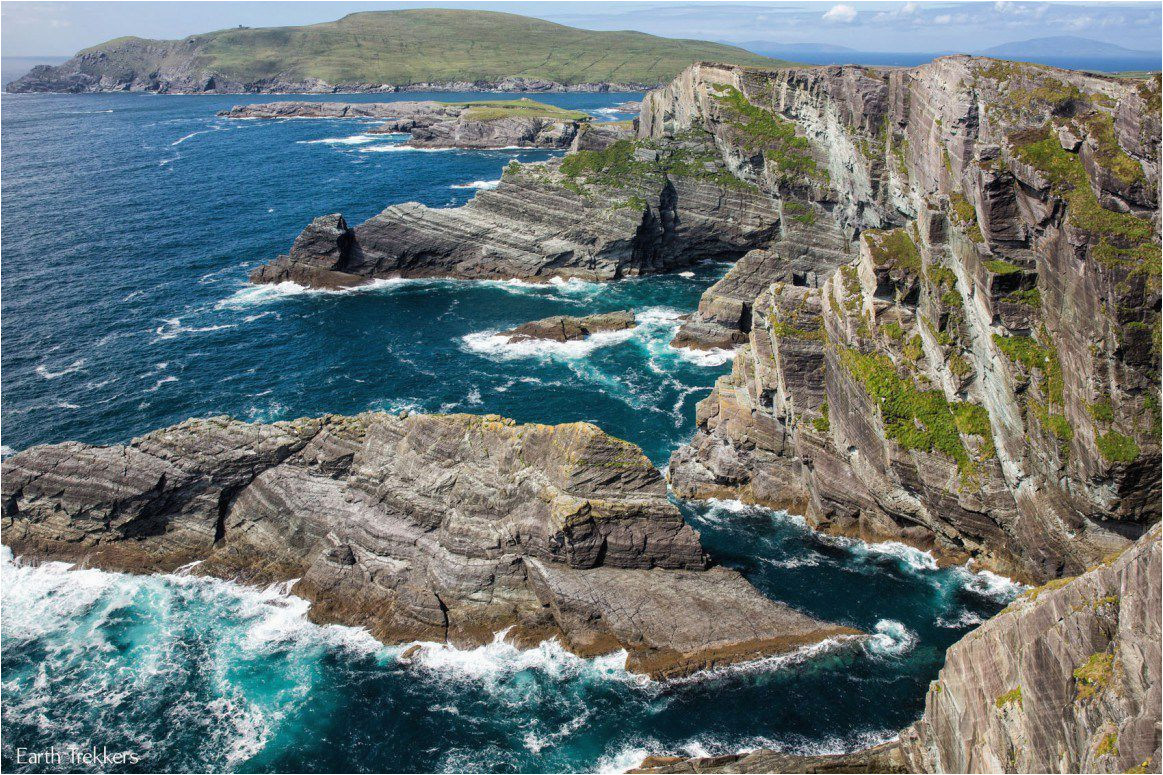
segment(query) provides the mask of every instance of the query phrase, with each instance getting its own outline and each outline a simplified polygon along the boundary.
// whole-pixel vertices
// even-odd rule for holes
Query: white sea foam
[[[1009,602],[1028,587],[1005,577],[987,570],[973,571],[968,565],[957,568],[957,573],[964,578],[964,588],[980,596],[1002,603]]]
[[[453,184],[449,188],[456,189],[494,190],[499,186],[500,178],[493,180],[476,180],[466,184]]]
[[[647,756],[665,754],[665,749],[657,740],[649,739],[644,741],[636,740],[600,757],[596,765],[596,772],[606,775],[619,775],[639,766]]]
[[[874,560],[884,558],[896,560],[903,564],[907,569],[917,572],[938,570],[937,561],[931,553],[894,541],[871,543],[849,537],[819,534],[820,541],[842,547],[859,557]]]
[[[936,619],[936,623],[939,627],[951,629],[959,629],[977,626],[985,621],[982,617],[968,610],[961,610],[956,617],[941,616]]]
[[[573,360],[585,358],[599,348],[607,347],[627,341],[634,335],[634,328],[620,331],[606,331],[593,334],[585,339],[562,342],[531,338],[523,339],[511,337],[494,331],[488,331],[469,334],[462,337],[464,348],[468,351],[495,360],[509,360],[529,358],[544,360]]]
[[[394,144],[373,145],[359,148],[360,153],[404,152],[445,152],[455,150],[454,148],[420,148],[403,144],[404,143],[398,143]]]
[[[684,347],[672,348],[682,359],[700,366],[709,367],[716,367],[721,366],[732,360],[737,353],[736,349],[715,348],[704,350],[700,350]]]
[[[306,144],[310,145],[315,144],[342,145],[360,145],[381,140],[383,136],[379,135],[356,134],[344,137],[333,137],[310,140],[304,140],[296,141],[296,144]]]
[[[522,650],[504,639],[510,630],[506,629],[496,634],[489,644],[469,649],[461,649],[445,643],[417,642],[408,646],[420,646],[411,663],[415,668],[438,673],[442,679],[457,679],[483,683],[487,686],[495,686],[517,674],[529,670],[535,670],[556,681],[572,680],[582,676],[633,683],[644,683],[644,677],[627,671],[625,667],[627,653],[623,650],[592,659],[585,659],[568,652],[554,639],[547,640],[532,648]]]
[[[321,627],[305,620],[306,602],[284,594],[286,588],[252,589],[227,582],[190,575],[196,564],[186,565],[169,575],[135,576],[74,567],[66,563],[23,564],[5,546],[2,551],[4,617],[0,621],[5,651],[35,641],[43,644],[44,655],[37,676],[13,674],[10,680],[20,689],[12,695],[6,682],[5,715],[83,749],[96,741],[84,739],[88,728],[116,737],[145,756],[157,741],[154,727],[140,718],[143,709],[131,709],[139,701],[148,709],[161,701],[166,725],[199,742],[192,753],[206,770],[229,771],[265,747],[283,717],[310,696],[317,673],[313,665],[328,651],[342,651],[362,657],[385,650],[365,631],[335,626]],[[250,660],[249,665],[264,665],[276,654],[295,682],[284,689],[272,687],[257,691],[218,659]],[[214,663],[194,665],[183,655],[191,638],[206,645],[205,656]],[[131,634],[121,626],[128,614],[135,623]],[[205,674],[196,693],[188,689],[203,670]],[[179,691],[180,702],[158,699]],[[67,691],[70,703],[59,704],[60,692]]]
[[[170,340],[182,335],[212,332],[236,327],[236,324],[216,324],[205,326],[187,326],[183,325],[180,318],[162,319],[163,325],[156,328],[154,332],[155,336],[155,341]]]
[[[6,457],[15,453],[15,450],[7,445],[0,444],[0,457]]]
[[[677,273],[679,276],[685,278],[693,278],[696,274],[692,271],[685,271]]]
[[[54,380],[81,370],[86,362],[86,358],[79,358],[69,365],[57,371],[53,371],[44,365],[38,365],[34,371],[45,380]]]
[[[888,619],[880,619],[875,626],[875,632],[864,641],[864,648],[873,657],[892,658],[898,657],[912,650],[917,642],[917,635],[900,622]]]
[[[205,133],[211,130],[201,130],[199,131],[192,132],[182,137],[171,143],[171,146],[177,146],[198,135]]]
[[[158,379],[152,387],[147,389],[145,392],[155,392],[160,389],[163,385],[178,381],[178,378],[174,376],[167,376],[160,379]]]
[[[348,288],[334,289],[312,288],[288,281],[272,284],[247,284],[236,291],[230,296],[217,302],[214,309],[239,309],[264,304],[286,298],[300,296],[325,296],[374,292],[396,287],[411,282],[423,282],[397,278],[373,280],[364,284]]]
[[[523,150],[546,150],[533,146],[509,146],[486,148],[442,147],[418,147],[400,143],[362,147],[359,152],[436,152],[459,151],[489,152]]]
[[[523,738],[523,746],[532,753],[537,754],[543,750],[554,746],[559,742],[583,727],[590,717],[590,711],[584,708],[577,716],[560,725],[553,731],[544,732],[528,731]],[[534,720],[534,726],[540,726],[540,720]]]

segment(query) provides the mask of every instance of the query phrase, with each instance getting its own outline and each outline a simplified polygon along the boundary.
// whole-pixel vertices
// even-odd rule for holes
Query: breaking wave
[[[491,190],[496,189],[502,181],[498,178],[493,180],[476,180],[466,184],[454,184],[449,187],[453,189]]]
[[[377,135],[357,134],[344,137],[334,137],[296,141],[296,144],[301,144],[310,145],[317,144],[340,145],[360,145],[377,141],[382,139],[384,135]]]

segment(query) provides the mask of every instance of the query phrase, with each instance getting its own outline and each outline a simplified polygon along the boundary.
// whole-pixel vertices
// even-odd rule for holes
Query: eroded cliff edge
[[[363,626],[388,644],[428,639],[478,646],[505,628],[518,643],[531,644],[553,636],[581,656],[628,650],[627,668],[661,678],[788,651],[829,638],[855,636],[857,631],[818,621],[763,596],[736,572],[710,565],[697,536],[666,497],[665,481],[638,448],[584,423],[524,426],[493,415],[394,415],[377,413],[252,425],[223,417],[190,421],[145,435],[124,446],[97,447],[72,442],[28,449],[3,461],[2,474],[3,540],[19,556],[71,560],[132,572],[166,571],[197,561],[197,572],[252,583],[296,580],[292,592],[311,600],[312,619]]]
[[[1059,580],[1030,591],[948,650],[944,667],[927,692],[924,716],[894,741],[874,748],[843,755],[802,757],[764,749],[741,755],[699,759],[651,758],[637,772],[669,773],[720,772],[1052,772],[1143,773],[1160,771],[1161,639],[1161,532],[1157,525],[1126,551],[1076,578]]]

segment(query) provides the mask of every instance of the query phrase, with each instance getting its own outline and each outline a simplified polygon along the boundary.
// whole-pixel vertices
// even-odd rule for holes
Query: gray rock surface
[[[554,277],[605,280],[669,271],[709,258],[735,258],[769,241],[779,224],[770,196],[732,176],[707,135],[692,133],[669,142],[615,140],[599,150],[580,150],[564,158],[542,163],[509,165],[495,191],[481,191],[465,207],[434,209],[414,203],[392,206],[355,228],[351,249],[339,264],[320,270],[319,256],[298,246],[250,275],[253,282],[293,281],[311,287],[366,282],[376,278],[449,276],[478,279],[549,279]]]
[[[217,115],[232,119],[329,118],[386,119],[385,123],[368,131],[373,134],[408,133],[412,136],[406,144],[413,147],[436,148],[456,147],[473,149],[519,147],[530,148],[565,149],[572,145],[580,127],[587,123],[589,119],[563,118],[531,115],[481,119],[474,118],[474,109],[471,105],[430,101],[409,101],[378,103],[353,103],[289,101],[236,106]]]
[[[580,317],[563,315],[555,316],[523,324],[513,329],[501,332],[499,336],[507,336],[512,340],[541,339],[562,342],[586,339],[594,333],[624,330],[638,325],[633,311],[616,311]]]
[[[606,435],[590,424],[520,425],[498,416],[367,414],[252,425],[222,417],[190,421],[145,435],[124,446],[98,447],[75,443],[35,447],[6,458],[2,471],[3,538],[17,555],[71,560],[113,569],[152,573],[200,560],[199,572],[256,584],[297,579],[292,591],[312,601],[312,618],[366,627],[386,643],[444,639],[462,645],[485,643],[504,628],[521,644],[556,636],[575,653],[593,655],[626,648],[631,669],[663,677],[777,653],[856,631],[817,621],[764,597],[734,571],[709,566],[698,539],[666,497],[665,481],[637,447]]]

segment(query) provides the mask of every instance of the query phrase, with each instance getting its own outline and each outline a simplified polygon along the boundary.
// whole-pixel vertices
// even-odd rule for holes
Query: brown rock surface
[[[298,579],[292,591],[312,601],[311,617],[365,627],[390,644],[420,639],[479,645],[506,627],[522,643],[555,636],[576,653],[590,656],[626,648],[630,668],[661,677],[783,652],[855,631],[817,621],[764,597],[734,571],[710,567],[697,537],[667,498],[664,480],[636,446],[607,436],[590,424],[519,425],[500,417],[365,414],[258,425],[221,418],[193,420],[137,438],[126,446],[96,447],[75,443],[30,448],[3,461],[3,540],[16,554],[72,560],[118,570],[151,573],[199,560],[198,572],[255,583]]]

